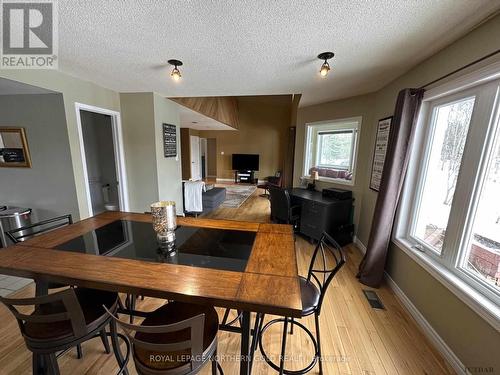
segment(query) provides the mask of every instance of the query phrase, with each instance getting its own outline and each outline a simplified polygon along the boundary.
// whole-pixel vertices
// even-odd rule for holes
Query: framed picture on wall
[[[167,157],[177,157],[177,147],[176,126],[174,125],[163,123],[163,134],[164,156]]]
[[[11,167],[24,168],[31,168],[31,160],[25,130],[24,128],[4,127],[0,127],[0,167],[6,167],[13,168]]]
[[[369,187],[373,190],[378,192],[379,191],[385,160],[389,139],[390,130],[393,117],[382,118],[384,119],[379,120],[377,130],[376,141],[374,151],[370,181]]]

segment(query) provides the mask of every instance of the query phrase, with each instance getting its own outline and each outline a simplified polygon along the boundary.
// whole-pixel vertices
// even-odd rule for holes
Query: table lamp
[[[311,177],[312,183],[309,183],[306,189],[314,191],[315,189],[315,184],[319,179],[319,175],[318,171],[314,171],[311,173]]]

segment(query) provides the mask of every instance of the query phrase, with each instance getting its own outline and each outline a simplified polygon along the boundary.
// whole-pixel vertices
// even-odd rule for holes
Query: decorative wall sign
[[[0,167],[14,167],[31,168],[31,160],[26,136],[24,128],[14,128],[0,127]]]
[[[176,127],[177,126],[163,123],[163,134],[164,156],[166,157],[177,157],[177,144]]]
[[[379,120],[378,124],[376,140],[372,165],[372,168],[369,188],[378,192],[380,187],[380,184],[382,176],[389,139],[390,130],[393,117],[392,116]]]

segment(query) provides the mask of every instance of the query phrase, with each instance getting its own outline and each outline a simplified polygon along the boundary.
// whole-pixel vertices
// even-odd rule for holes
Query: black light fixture
[[[330,66],[328,62],[329,59],[333,58],[335,54],[332,52],[322,52],[324,53],[321,53],[317,56],[319,60],[324,60],[320,70],[320,74],[322,77],[326,77],[328,74],[330,70]]]
[[[174,81],[178,81],[180,80],[182,76],[180,71],[178,68],[178,66],[182,66],[183,65],[182,61],[174,59],[167,60],[169,64],[174,66],[174,67],[170,75]]]

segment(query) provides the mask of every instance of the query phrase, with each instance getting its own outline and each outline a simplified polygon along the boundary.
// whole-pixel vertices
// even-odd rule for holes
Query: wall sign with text
[[[374,152],[370,182],[370,189],[377,191],[379,191],[385,160],[389,139],[390,130],[393,117],[392,116],[379,120],[377,129],[376,142]]]
[[[177,144],[176,127],[177,126],[163,123],[163,134],[164,156],[166,157],[177,157]]]

